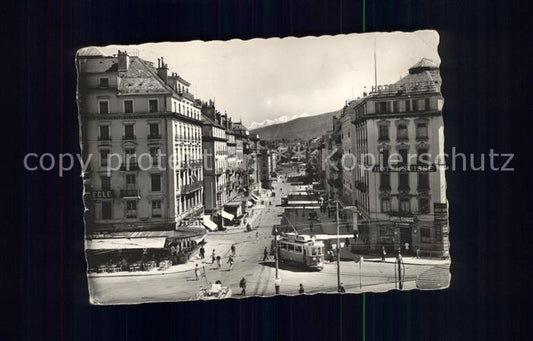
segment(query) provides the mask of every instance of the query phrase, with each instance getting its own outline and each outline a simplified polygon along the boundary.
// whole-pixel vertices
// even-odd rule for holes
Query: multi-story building
[[[227,129],[225,125],[221,114],[216,110],[214,102],[210,100],[202,105],[203,130],[204,166],[204,206],[206,214],[211,216],[212,219],[217,222],[220,228],[223,224],[223,218],[232,220],[234,217],[223,210],[224,204],[229,201],[227,186],[228,154],[227,135]]]
[[[249,178],[246,161],[247,155],[245,151],[247,152],[248,141],[249,137],[249,132],[247,128],[240,122],[234,122],[232,129],[235,135],[235,153],[237,172],[237,184],[239,187],[239,189],[247,190]]]
[[[156,69],[152,63],[120,51],[116,56],[106,56],[93,47],[78,51],[77,64],[79,75],[78,100],[81,125],[81,140],[83,155],[89,162],[88,172],[84,175],[86,232],[89,239],[93,234],[128,233],[143,231],[162,231],[161,235],[179,237],[178,233],[166,232],[201,226],[202,198],[202,173],[201,118],[200,109],[187,89],[190,84],[174,73],[168,74],[168,67],[161,58]],[[202,228],[196,231],[201,234],[206,231]]]
[[[444,140],[442,110],[443,100],[440,90],[441,82],[438,65],[425,58],[409,69],[409,74],[394,84],[379,87],[367,95],[353,107],[355,134],[355,151],[358,162],[362,160],[362,165],[353,173],[355,184],[355,202],[364,220],[360,225],[359,232],[362,239],[371,250],[377,250],[384,246],[391,249],[413,252],[418,249],[420,253],[435,256],[448,256],[448,234],[446,185],[442,159],[435,159],[444,154]]]

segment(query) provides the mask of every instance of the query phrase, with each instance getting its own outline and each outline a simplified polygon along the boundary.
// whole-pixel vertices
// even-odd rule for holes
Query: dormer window
[[[109,86],[109,79],[107,78],[100,78],[99,80],[99,84],[100,88],[108,88]]]

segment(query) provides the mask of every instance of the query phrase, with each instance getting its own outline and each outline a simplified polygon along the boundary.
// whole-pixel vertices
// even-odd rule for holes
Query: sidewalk
[[[451,260],[449,259],[422,258],[419,258],[407,256],[402,256],[403,261],[405,265],[443,265],[447,265],[451,264]],[[386,257],[385,261],[383,262],[380,257],[370,256],[367,258],[363,255],[365,263],[366,262],[387,263],[395,263],[396,259],[393,257]]]
[[[231,245],[231,241],[218,241],[217,246],[210,246],[208,242],[205,247],[205,259],[200,259],[198,250],[192,254],[187,263],[170,266],[167,270],[160,271],[156,269],[149,271],[139,271],[133,272],[123,271],[112,273],[91,273],[87,274],[87,278],[97,278],[120,277],[150,276],[181,273],[186,272],[191,272],[192,274],[197,263],[201,269],[204,265],[206,269],[213,266],[211,262],[211,253],[213,249],[215,249],[215,253],[223,258],[227,257]],[[226,231],[220,232],[225,233]]]

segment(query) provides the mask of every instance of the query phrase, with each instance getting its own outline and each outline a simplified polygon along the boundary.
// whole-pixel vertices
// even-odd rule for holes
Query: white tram
[[[278,242],[279,252],[279,257],[280,261],[291,262],[299,264],[311,269],[322,270],[324,265],[324,243],[321,241],[317,241],[313,238],[307,235],[300,235],[293,233],[287,233],[280,237]]]

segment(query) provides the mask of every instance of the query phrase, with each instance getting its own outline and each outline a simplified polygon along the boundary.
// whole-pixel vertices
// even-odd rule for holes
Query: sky
[[[246,40],[214,41],[166,42],[124,46],[112,45],[99,48],[107,55],[116,54],[119,49],[125,50],[157,65],[157,58],[163,57],[169,68],[169,72],[175,72],[191,83],[189,91],[202,100],[214,99],[218,110],[222,112],[226,111],[235,121],[241,120],[250,130],[266,124],[279,123],[298,117],[316,115],[341,109],[346,102],[361,96],[365,85],[369,91],[374,82],[374,45],[376,53],[378,84],[387,84],[395,82],[408,73],[408,68],[425,56],[440,65],[438,50],[439,35],[436,31],[425,30],[411,33],[396,32],[388,33],[372,33],[296,38],[292,37]]]

